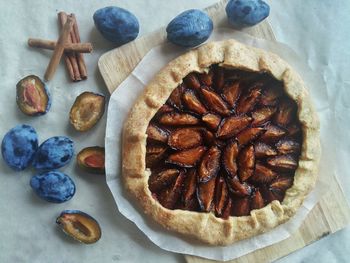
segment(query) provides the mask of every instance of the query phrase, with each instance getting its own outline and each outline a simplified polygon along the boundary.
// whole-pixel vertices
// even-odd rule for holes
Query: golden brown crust
[[[254,236],[267,231],[286,221],[294,215],[303,202],[305,198],[313,188],[317,179],[318,169],[318,164],[320,156],[319,123],[317,115],[313,107],[307,90],[301,78],[288,64],[275,54],[245,45],[234,40],[227,40],[219,42],[212,42],[190,51],[173,60],[158,73],[145,89],[143,94],[139,97],[130,113],[123,129],[122,170],[125,187],[138,201],[145,213],[167,229],[174,231],[212,245],[228,245],[240,240]],[[266,71],[270,73],[277,79],[283,81],[286,92],[298,104],[298,116],[302,126],[304,140],[297,170],[295,174],[293,186],[288,190],[282,203],[276,200],[261,209],[251,211],[250,216],[236,217],[231,216],[226,220],[216,217],[211,213],[203,213],[180,210],[170,210],[165,208],[153,198],[148,187],[148,179],[150,175],[150,170],[146,168],[145,160],[146,144],[146,130],[149,122],[158,110],[165,102],[171,93],[182,81],[185,76],[194,71],[199,72],[207,71],[209,66],[217,63],[226,68],[238,68],[253,71]]]

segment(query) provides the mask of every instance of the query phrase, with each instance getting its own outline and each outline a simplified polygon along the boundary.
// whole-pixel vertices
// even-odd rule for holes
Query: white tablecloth
[[[105,116],[94,129],[86,133],[75,132],[69,125],[68,116],[70,108],[76,96],[86,90],[102,92],[108,94],[97,68],[97,61],[100,55],[112,48],[112,44],[104,40],[94,27],[92,16],[95,10],[104,6],[115,5],[129,9],[139,18],[141,29],[140,36],[155,30],[161,25],[165,25],[180,11],[191,8],[203,8],[217,1],[211,0],[143,1],[111,0],[59,1],[33,0],[29,1],[16,0],[12,1],[0,0],[0,138],[12,127],[20,123],[30,124],[38,131],[40,141],[55,135],[65,135],[74,139],[76,152],[85,147],[95,145],[103,145],[104,139]],[[163,251],[154,245],[131,223],[118,213],[105,182],[104,176],[87,174],[77,168],[74,161],[68,166],[61,169],[75,180],[77,187],[77,193],[71,201],[61,204],[51,204],[36,198],[29,185],[30,177],[36,172],[31,169],[21,172],[13,172],[0,159],[0,262],[173,262],[183,262],[183,257]],[[350,32],[349,23],[350,4],[345,1],[305,1],[270,0],[271,12],[269,19],[278,40],[289,45],[301,55],[306,57],[311,67],[322,72],[327,83],[331,105],[335,109],[334,124],[337,128],[337,132],[332,139],[338,144],[335,154],[335,171],[343,183],[345,190],[349,196],[350,191],[349,162],[349,140],[347,140],[348,117],[350,109],[349,74],[350,67],[348,62],[350,49],[348,38]],[[18,110],[15,101],[15,84],[23,77],[30,74],[43,75],[52,51],[35,50],[27,47],[26,42],[29,36],[55,40],[59,34],[56,13],[62,10],[73,12],[77,15],[82,41],[91,41],[94,46],[94,54],[84,56],[88,66],[89,80],[71,84],[62,62],[54,78],[49,84],[53,100],[51,111],[47,115],[36,118],[27,117]],[[103,233],[101,240],[94,245],[86,246],[77,243],[64,236],[55,224],[55,219],[63,209],[80,209],[93,215],[101,224]],[[346,262],[350,241],[348,228],[284,258],[279,262]]]

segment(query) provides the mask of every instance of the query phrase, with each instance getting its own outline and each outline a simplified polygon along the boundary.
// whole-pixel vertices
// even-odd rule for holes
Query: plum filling
[[[283,201],[286,192],[293,184],[294,175],[297,168],[302,144],[302,128],[297,115],[297,104],[286,94],[282,82],[265,72],[250,72],[237,69],[227,69],[214,64],[207,73],[190,73],[172,93],[167,101],[158,111],[150,122],[147,130],[146,165],[152,171],[148,182],[152,196],[168,209],[181,209],[199,212],[210,212],[221,218],[226,219],[230,216],[248,216],[251,210],[260,209],[275,200]]]

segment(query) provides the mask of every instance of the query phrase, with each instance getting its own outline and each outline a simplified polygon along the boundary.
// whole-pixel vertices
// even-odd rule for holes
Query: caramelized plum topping
[[[146,150],[146,166],[148,167],[152,167],[162,160],[165,155],[167,149],[166,146],[162,145],[152,145],[154,146],[147,147]]]
[[[268,125],[267,125],[265,129],[266,129],[265,133],[261,136],[261,140],[268,142],[273,142],[283,137],[286,133],[287,132],[283,129],[275,125],[271,124],[270,124]]]
[[[276,147],[279,153],[282,154],[295,154],[299,153],[300,149],[300,145],[297,141],[289,139],[282,139],[276,143]]]
[[[223,157],[222,155],[223,165],[227,173],[232,177],[233,177],[236,175],[237,171],[237,165],[236,161],[238,154],[238,145],[236,141],[231,141],[226,147],[224,153]]]
[[[260,184],[271,182],[277,175],[276,173],[264,165],[260,164],[262,163],[257,163],[255,167],[255,171],[253,176],[251,177],[251,181],[258,183],[262,183]]]
[[[172,106],[176,108],[181,110],[183,106],[182,101],[182,95],[185,89],[185,85],[184,84],[180,84],[171,94],[167,102]]]
[[[236,111],[239,114],[244,114],[252,110],[257,102],[261,94],[261,88],[259,87],[263,86],[259,83],[258,83],[251,89],[250,89],[248,93],[242,95],[238,101]]]
[[[223,213],[228,199],[228,189],[225,181],[223,177],[219,176],[218,175],[215,190],[215,211],[216,215],[220,217]]]
[[[234,116],[223,119],[216,134],[217,137],[221,139],[226,139],[230,138],[234,136],[249,125],[252,119],[250,117],[246,116]]]
[[[230,111],[228,107],[221,97],[216,93],[215,92],[208,89],[209,88],[202,87],[201,92],[203,99],[209,109],[219,114],[226,116],[230,114]]]
[[[282,95],[283,91],[283,88],[281,84],[276,82],[277,81],[273,81],[267,84],[268,87],[264,90],[262,95],[260,99],[260,104],[264,105],[265,106],[274,106],[277,104],[278,100],[278,98]]]
[[[164,113],[169,113],[174,111],[174,108],[166,104],[165,104],[158,110],[157,115],[160,115]]]
[[[250,205],[249,198],[247,197],[243,198],[239,198],[235,199],[233,206],[233,215],[238,216],[246,216],[250,214],[251,208],[250,210]]]
[[[287,127],[286,128],[288,132],[288,135],[291,137],[296,137],[300,135],[301,133],[301,125],[296,123],[292,123],[294,124],[291,124]]]
[[[164,130],[160,128],[153,124],[150,124],[147,129],[146,133],[148,137],[147,138],[154,141],[158,142],[167,143],[168,139],[168,133]]]
[[[241,181],[245,181],[250,177],[252,176],[254,172],[255,161],[254,146],[250,145],[248,146],[242,150],[240,152],[238,156],[238,173]]]
[[[171,132],[168,141],[168,145],[174,149],[181,150],[193,148],[201,145],[202,143],[202,134],[200,130],[193,128],[181,128]]]
[[[169,155],[169,156],[166,162],[169,163],[173,164],[178,165],[181,167],[192,167],[196,165],[200,160],[204,153],[206,152],[207,148],[203,146],[198,147],[187,150],[179,151]]]
[[[175,126],[190,125],[194,125],[199,124],[199,119],[190,114],[186,113],[170,112],[171,113],[166,113],[162,115],[161,116],[159,119],[159,123],[164,125]]]
[[[178,169],[167,169],[156,173],[152,173],[150,177],[148,182],[149,184],[149,189],[153,192],[157,192],[165,188],[174,182],[178,176],[180,172]]]
[[[225,80],[224,75],[224,69],[221,67],[216,67],[214,70],[214,78],[213,76],[214,82],[214,87],[217,91],[221,91],[224,85]]]
[[[251,208],[252,210],[256,209],[260,209],[260,208],[264,207],[264,201],[262,196],[259,190],[257,188],[252,196],[251,201]]]
[[[220,116],[210,113],[208,113],[202,116],[202,120],[211,130],[215,130],[216,131],[219,125],[221,120]]]
[[[198,184],[197,193],[197,195],[200,207],[202,211],[208,212],[212,210],[214,204],[215,188],[216,177],[212,177],[208,182]]]
[[[203,133],[204,140],[207,145],[212,145],[214,143],[215,139],[215,135],[210,131],[205,129],[201,129],[202,135]]]
[[[195,90],[200,88],[201,86],[200,82],[196,74],[197,73],[191,73],[184,78],[184,82],[188,88],[190,88],[195,89]]]
[[[201,183],[209,181],[211,178],[216,176],[220,168],[220,159],[221,153],[220,149],[216,146],[212,146],[204,155],[199,166],[198,170],[199,182]]]
[[[240,146],[245,145],[250,142],[254,140],[265,131],[265,129],[260,127],[252,127],[244,130],[237,135],[237,140]]]
[[[297,104],[285,94],[282,82],[275,79],[266,72],[260,73],[236,69],[227,69],[215,65],[209,68],[208,73],[190,73],[172,93],[167,101],[153,117],[147,129],[146,164],[152,171],[148,182],[150,190],[155,199],[168,209],[181,209],[199,212],[213,213],[218,217],[225,219],[231,216],[246,216],[254,209],[260,209],[274,200],[283,201],[287,189],[292,187],[294,173],[297,168],[302,142],[301,126],[297,114]]]
[[[285,191],[292,186],[293,182],[293,178],[291,177],[279,177],[270,184],[270,188],[281,191]]]
[[[277,151],[271,146],[262,142],[256,142],[255,145],[255,156],[258,158],[262,158],[269,157],[277,155]]]
[[[234,107],[240,95],[241,90],[240,89],[240,82],[238,81],[234,82],[232,82],[225,84],[222,95],[223,97],[226,101],[231,107]]]
[[[222,214],[222,218],[225,219],[229,218],[229,217],[232,213],[232,207],[233,203],[231,198],[229,197],[227,201],[227,203]]]
[[[233,177],[227,177],[226,179],[228,187],[228,188],[231,192],[232,193],[237,196],[247,196],[251,194],[251,188],[245,183],[241,183],[238,178],[237,176]]]
[[[197,183],[197,173],[196,169],[193,168],[188,171],[187,176],[185,180],[184,187],[183,198],[184,206],[186,207],[190,207],[192,203],[192,201],[196,193]]]
[[[182,99],[187,109],[198,114],[204,114],[208,111],[207,110],[204,105],[200,102],[194,91],[187,89],[183,94]]]
[[[211,87],[213,83],[213,77],[214,75],[213,70],[211,70],[207,73],[205,73],[199,74],[199,79],[202,84],[206,86]]]
[[[252,125],[257,126],[262,124],[268,121],[273,115],[276,111],[276,108],[272,107],[262,107],[252,112],[252,116],[253,120]]]
[[[175,206],[177,202],[181,195],[182,191],[183,183],[185,179],[185,175],[184,172],[181,172],[176,179],[175,183],[170,187],[160,193],[158,197],[159,202],[166,208],[170,209],[174,209]]]
[[[275,116],[275,122],[279,125],[283,127],[284,127],[291,123],[296,115],[296,107],[297,109],[295,102],[290,99],[285,99],[281,101],[278,107],[278,109]]]
[[[279,155],[281,156],[272,157],[268,159],[267,160],[267,164],[273,169],[280,171],[287,171],[294,170],[297,168],[298,164],[294,157],[290,155]]]

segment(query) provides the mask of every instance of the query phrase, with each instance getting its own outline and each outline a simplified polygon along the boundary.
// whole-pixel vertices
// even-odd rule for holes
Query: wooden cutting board
[[[290,238],[265,248],[257,250],[253,252],[229,262],[270,262],[286,255],[343,228],[350,222],[350,209],[342,190],[337,179],[334,174],[329,174],[329,190],[318,204],[314,208],[307,217],[299,229]],[[101,56],[98,63],[99,68],[108,89],[111,94],[118,86],[132,71],[150,49],[165,42],[166,38],[165,28],[163,28],[139,38],[132,42],[110,51]],[[211,17],[212,17],[215,27],[228,26],[224,9],[228,0],[224,0],[205,9]],[[274,41],[275,38],[271,28],[267,21],[265,21],[254,27],[242,31],[256,37]],[[185,257],[188,263],[198,263],[211,262],[211,260],[186,255]]]

